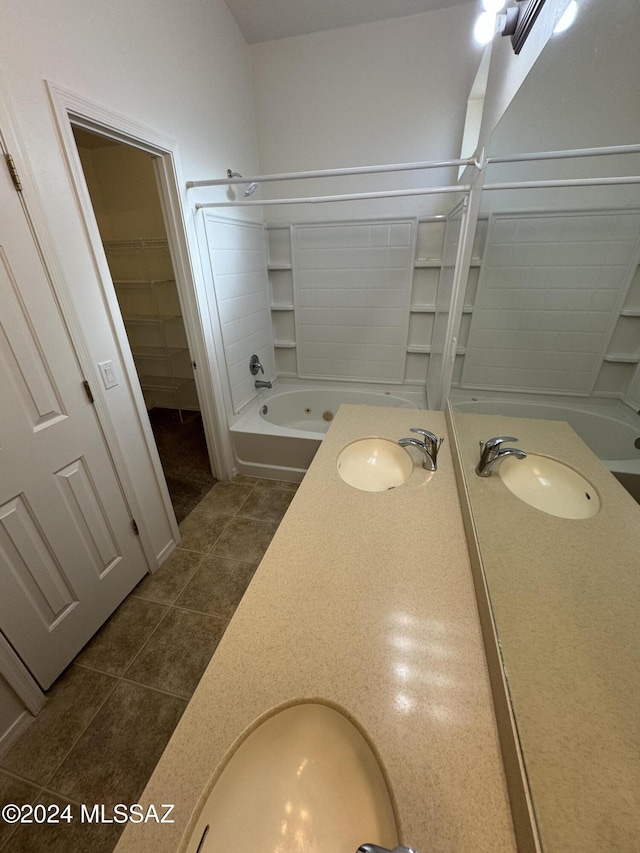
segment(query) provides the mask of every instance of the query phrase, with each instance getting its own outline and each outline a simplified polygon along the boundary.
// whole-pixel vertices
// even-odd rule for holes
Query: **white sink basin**
[[[498,470],[500,478],[511,492],[526,503],[544,512],[561,518],[582,519],[593,516],[600,510],[600,499],[594,487],[581,475],[572,468],[549,457],[528,453],[526,458],[521,460],[514,457],[507,457],[500,464]]]
[[[320,703],[304,703],[285,709],[266,719],[240,744],[214,783],[185,847],[179,848],[187,853],[248,853],[252,851],[273,851],[279,853],[353,853],[362,844],[368,841],[391,849],[398,845],[397,829],[387,786],[375,756],[359,730],[342,713]]]
[[[346,483],[358,489],[373,492],[388,490],[401,485],[407,481],[413,470],[413,460],[407,451],[395,442],[385,438],[367,438],[353,442],[343,449],[337,458],[337,469],[340,476]]]

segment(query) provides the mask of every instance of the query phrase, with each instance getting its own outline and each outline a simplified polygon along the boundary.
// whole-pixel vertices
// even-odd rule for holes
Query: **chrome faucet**
[[[411,432],[417,433],[423,436],[423,441],[412,438],[403,438],[398,441],[399,446],[413,446],[419,448],[424,454],[423,467],[428,470],[437,471],[437,456],[444,437],[437,438],[435,434],[428,430],[420,428],[410,428]]]
[[[480,441],[481,456],[475,471],[478,476],[483,477],[490,477],[494,466],[507,456],[514,456],[519,459],[526,459],[526,453],[519,448],[507,447],[501,447],[504,442],[518,441],[516,437],[503,436],[488,439],[486,442]]]
[[[250,372],[254,377],[260,372],[264,373],[264,369],[260,362],[259,358],[257,354],[253,354],[250,359]],[[272,385],[271,381],[256,380],[254,384],[257,389],[266,388],[271,389]]]
[[[253,376],[257,375],[260,370],[264,375],[264,369],[260,362],[259,358],[257,354],[253,354],[250,359],[249,367],[250,371]]]
[[[405,846],[398,846],[392,850],[383,847],[376,844],[366,843],[360,846],[356,852],[357,853],[417,853],[413,849]]]

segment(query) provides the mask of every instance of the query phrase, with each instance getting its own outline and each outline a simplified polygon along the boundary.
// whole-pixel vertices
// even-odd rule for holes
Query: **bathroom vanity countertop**
[[[174,824],[129,825],[121,838],[117,853],[159,853],[177,850],[185,828],[216,767],[243,731],[276,706],[303,700],[324,700],[345,710],[369,736],[386,771],[395,800],[401,841],[424,853],[515,853],[515,843],[483,646],[444,413],[378,407],[342,405],[142,796],[141,803],[175,803]],[[405,486],[386,492],[369,493],[356,490],[340,480],[335,461],[343,447],[356,439],[373,436],[397,440],[419,425],[447,437],[439,455],[439,469],[431,478],[418,461]]]
[[[637,504],[565,422],[454,413],[455,432],[465,477],[469,505],[508,682],[508,687],[544,850],[550,853],[598,853],[605,851],[637,851],[640,834],[640,731],[638,727],[640,684],[638,607],[640,603],[640,515]],[[575,520],[558,518],[532,508],[511,494],[496,474],[484,479],[474,475],[479,440],[509,434],[518,437],[517,448],[562,460],[585,476],[598,491],[602,507],[594,517]]]

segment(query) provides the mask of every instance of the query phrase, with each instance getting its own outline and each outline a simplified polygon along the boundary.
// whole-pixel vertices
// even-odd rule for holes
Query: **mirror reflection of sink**
[[[511,492],[526,503],[544,512],[561,518],[582,519],[594,516],[600,510],[600,499],[594,487],[574,469],[557,460],[544,456],[528,453],[526,458],[521,460],[513,457],[507,457],[499,464],[498,473],[503,482]]]
[[[339,711],[320,703],[303,703],[277,712],[264,721],[241,742],[214,783],[190,837],[184,853],[221,853],[225,851],[277,851],[281,853],[352,853],[367,841],[392,849],[398,845],[397,829],[388,789],[376,757],[360,731]]]
[[[385,438],[365,438],[347,445],[340,453],[337,460],[337,469],[340,476],[346,483],[360,490],[373,492],[389,490],[405,483],[413,472],[413,460],[407,451],[395,442]]]

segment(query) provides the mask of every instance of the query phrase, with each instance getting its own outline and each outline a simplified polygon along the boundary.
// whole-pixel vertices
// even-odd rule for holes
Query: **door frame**
[[[169,517],[175,524],[175,519],[139,380],[106,258],[73,132],[75,126],[141,150],[154,157],[154,164],[169,246],[189,348],[196,365],[194,373],[212,471],[217,478],[225,480],[233,476],[233,457],[223,401],[223,382],[214,353],[212,337],[203,321],[209,312],[198,297],[194,264],[189,244],[180,187],[187,187],[180,170],[177,143],[153,130],[73,93],[48,80],[45,84],[52,110],[61,147],[111,326],[144,437]],[[133,492],[117,435],[111,424],[106,405],[103,401],[97,409],[104,425],[107,442],[114,454],[114,461],[127,495]],[[96,403],[101,395],[101,384],[97,383]],[[174,535],[179,536],[176,523]],[[158,563],[152,556],[151,565]]]

